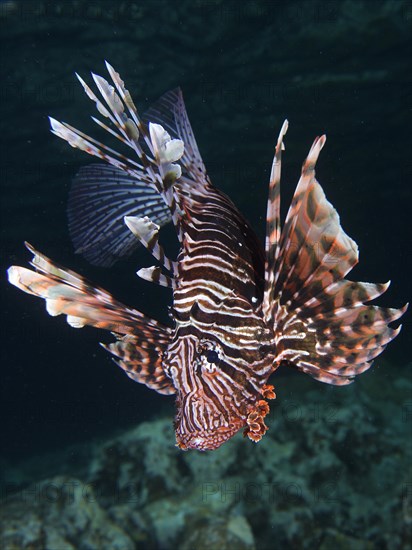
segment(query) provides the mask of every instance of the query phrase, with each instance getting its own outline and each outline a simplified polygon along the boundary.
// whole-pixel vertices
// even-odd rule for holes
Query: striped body
[[[262,388],[273,369],[275,354],[273,334],[264,323],[261,308],[263,292],[264,261],[263,250],[250,227],[228,198],[205,181],[201,194],[186,201],[183,193],[179,192],[181,206],[184,211],[183,240],[178,260],[178,285],[174,292],[173,308],[176,325],[173,341],[169,347],[165,364],[178,391],[179,402],[176,428],[178,444],[182,447],[207,448],[217,446],[243,426],[249,412],[261,397]]]
[[[388,326],[407,310],[377,307],[368,303],[386,290],[390,284],[355,283],[344,278],[358,260],[357,245],[341,228],[339,217],[315,177],[315,164],[327,138],[316,138],[303,165],[299,182],[283,227],[280,220],[280,188],[281,158],[287,125],[285,120],[278,138],[270,177],[265,248],[229,198],[212,186],[206,174],[179,90],[168,92],[141,118],[119,75],[107,64],[113,85],[97,75],[92,75],[102,100],[78,77],[85,91],[107,122],[93,119],[102,128],[134,152],[129,157],[67,125],[50,118],[53,132],[70,144],[108,163],[86,166],[76,176],[69,199],[69,228],[75,248],[94,264],[108,267],[142,243],[152,254],[158,265],[138,270],[138,276],[170,288],[173,293],[172,326],[166,326],[115,300],[109,293],[48,259],[29,245],[34,270],[16,266],[9,268],[9,281],[26,292],[44,298],[50,315],[65,314],[70,325],[77,328],[87,325],[111,331],[117,340],[105,347],[130,378],[162,394],[176,396],[175,438],[180,449],[215,449],[241,429],[253,441],[258,442],[268,429],[264,420],[270,409],[267,401],[276,397],[268,380],[282,362],[328,384],[343,385],[351,383],[355,376],[365,371],[401,329]],[[181,247],[176,261],[168,258],[159,242],[159,227],[172,220]]]

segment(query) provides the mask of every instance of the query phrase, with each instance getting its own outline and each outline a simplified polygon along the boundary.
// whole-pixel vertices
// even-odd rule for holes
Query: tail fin
[[[8,271],[9,281],[18,288],[28,293],[45,299],[48,313],[53,316],[65,314],[71,327],[80,328],[86,325],[115,332],[119,341],[104,347],[121,361],[116,363],[134,380],[144,384],[160,393],[173,394],[175,390],[169,378],[165,375],[162,365],[162,355],[166,351],[170,338],[170,329],[134,309],[129,308],[117,301],[107,292],[101,288],[92,286],[89,282],[79,275],[56,264],[26,243],[27,248],[34,254],[31,264],[36,271],[18,266],[11,266]]]
[[[69,196],[68,211],[69,230],[76,253],[80,253],[92,264],[104,267],[110,267],[118,260],[131,254],[139,245],[138,241],[128,228],[124,221],[126,216],[148,216],[153,223],[163,226],[171,220],[169,208],[165,204],[160,195],[143,181],[131,177],[122,170],[102,163],[83,166],[73,180]]]
[[[356,243],[343,231],[337,212],[327,200],[321,187],[315,178],[315,165],[319,154],[326,141],[326,135],[316,139],[303,166],[300,179],[282,231],[277,230],[279,223],[280,153],[282,149],[284,132],[282,130],[276,150],[268,210],[267,253],[263,309],[267,321],[273,324],[277,349],[277,363],[287,361],[318,380],[331,384],[342,385],[351,383],[354,377],[369,368],[372,361],[399,332],[401,327],[392,330],[388,325],[403,315],[408,305],[400,309],[385,308],[364,304],[384,293],[390,284],[355,283],[344,278],[358,261],[358,251]]]

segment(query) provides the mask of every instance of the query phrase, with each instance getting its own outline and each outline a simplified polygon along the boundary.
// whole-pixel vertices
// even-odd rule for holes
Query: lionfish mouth
[[[228,427],[220,427],[212,432],[201,432],[185,434],[180,433],[177,429],[176,433],[176,445],[182,450],[187,450],[191,449],[203,451],[216,449],[233,436],[243,425],[239,422]]]

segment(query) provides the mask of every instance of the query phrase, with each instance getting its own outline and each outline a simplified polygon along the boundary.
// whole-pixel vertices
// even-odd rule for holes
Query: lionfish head
[[[230,367],[226,363],[221,346],[216,342],[202,338],[198,339],[192,336],[185,336],[178,339],[170,346],[165,363],[165,369],[170,375],[177,390],[175,427],[177,446],[182,449],[212,450],[217,448],[234,435],[246,422],[246,407],[244,398],[238,400],[239,393],[233,384],[233,380],[228,373]],[[235,385],[242,386],[242,381],[238,380]]]

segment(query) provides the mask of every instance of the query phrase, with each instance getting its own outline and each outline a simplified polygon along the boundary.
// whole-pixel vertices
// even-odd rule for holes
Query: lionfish
[[[268,379],[281,364],[290,365],[324,383],[339,385],[351,384],[355,376],[365,371],[401,329],[387,326],[402,316],[407,308],[395,309],[364,304],[384,293],[390,285],[354,282],[344,278],[358,261],[357,244],[342,230],[339,217],[315,177],[315,165],[327,136],[316,137],[306,159],[283,228],[280,219],[280,188],[281,158],[288,121],[284,122],[278,138],[270,174],[266,238],[264,248],[246,220],[226,195],[213,186],[208,177],[187,115],[180,88],[166,93],[141,117],[118,73],[106,62],[113,85],[99,75],[91,74],[101,98],[77,75],[81,85],[107,123],[93,117],[94,122],[134,152],[130,158],[65,123],[50,118],[52,132],[72,145],[106,162],[83,167],[73,181],[68,204],[69,228],[74,245],[93,265],[108,266],[132,252],[140,242],[157,260],[157,265],[136,272],[142,278],[172,289],[174,302],[169,312],[174,326],[167,326],[121,303],[103,289],[95,286],[78,274],[58,265],[26,243],[33,256],[31,263],[34,270],[12,265],[8,271],[9,281],[23,291],[45,299],[49,315],[65,314],[71,327],[92,326],[112,332],[117,341],[104,346],[130,378],[162,394],[177,396],[175,426],[177,446],[183,449],[214,450],[244,427],[244,435],[257,443],[268,429],[264,421],[269,411],[268,400],[277,397]],[[167,257],[159,241],[159,228],[171,220],[175,226],[180,247],[176,262]]]

